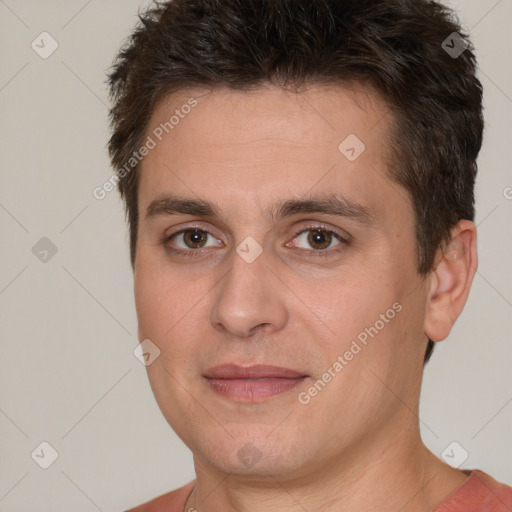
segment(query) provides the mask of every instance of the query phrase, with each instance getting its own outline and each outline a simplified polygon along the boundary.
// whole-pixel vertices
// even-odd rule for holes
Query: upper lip
[[[224,364],[209,369],[205,372],[204,376],[208,378],[217,379],[236,379],[267,378],[287,378],[291,379],[305,377],[306,375],[291,369],[276,366],[264,365],[241,366],[234,364]]]

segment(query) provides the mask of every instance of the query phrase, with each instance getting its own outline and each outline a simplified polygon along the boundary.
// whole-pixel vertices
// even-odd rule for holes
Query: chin
[[[198,459],[222,473],[246,477],[255,480],[268,481],[270,473],[274,478],[299,476],[302,468],[308,465],[306,460],[302,465],[297,459],[299,455],[296,448],[297,443],[288,435],[288,443],[284,443],[281,438],[269,439],[269,432],[267,428],[257,433],[234,436],[227,434],[221,439],[208,439],[203,432],[199,441],[188,446],[194,454],[194,460]]]

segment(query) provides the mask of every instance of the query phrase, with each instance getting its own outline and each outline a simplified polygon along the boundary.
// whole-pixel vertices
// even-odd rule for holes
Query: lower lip
[[[297,378],[272,378],[250,379],[221,379],[207,378],[208,383],[213,390],[217,393],[228,398],[238,401],[249,402],[259,402],[273,396],[293,389],[306,379],[306,377],[301,377]]]

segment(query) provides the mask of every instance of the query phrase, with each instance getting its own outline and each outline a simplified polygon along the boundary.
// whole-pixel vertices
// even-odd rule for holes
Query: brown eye
[[[285,245],[288,247],[292,247],[300,250],[303,255],[314,257],[327,257],[339,255],[343,251],[350,245],[349,239],[326,227],[320,225],[316,226],[306,226],[296,233],[293,241]]]
[[[206,244],[208,235],[206,232],[196,229],[191,230],[187,230],[183,232],[183,240],[187,247],[193,249],[202,247]]]
[[[191,228],[179,231],[166,238],[165,243],[167,249],[172,252],[183,254],[188,252],[191,256],[194,253],[201,253],[201,249],[206,249],[216,247],[223,244],[207,231],[196,228]]]
[[[311,247],[321,250],[328,248],[331,243],[332,239],[332,233],[321,229],[316,230],[310,230],[308,235],[307,240]]]
[[[324,251],[329,248],[340,244],[345,241],[332,231],[319,227],[317,228],[309,228],[298,233],[297,232],[295,246],[301,249],[306,249],[318,251]]]

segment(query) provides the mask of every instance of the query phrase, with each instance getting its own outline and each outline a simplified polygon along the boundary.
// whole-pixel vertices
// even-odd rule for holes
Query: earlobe
[[[424,332],[432,341],[441,341],[448,336],[456,320],[460,314],[466,302],[477,266],[476,233],[476,227],[473,222],[466,220],[461,220],[452,230],[451,240],[440,249],[437,255],[436,266],[432,271],[430,292],[427,298]]]

